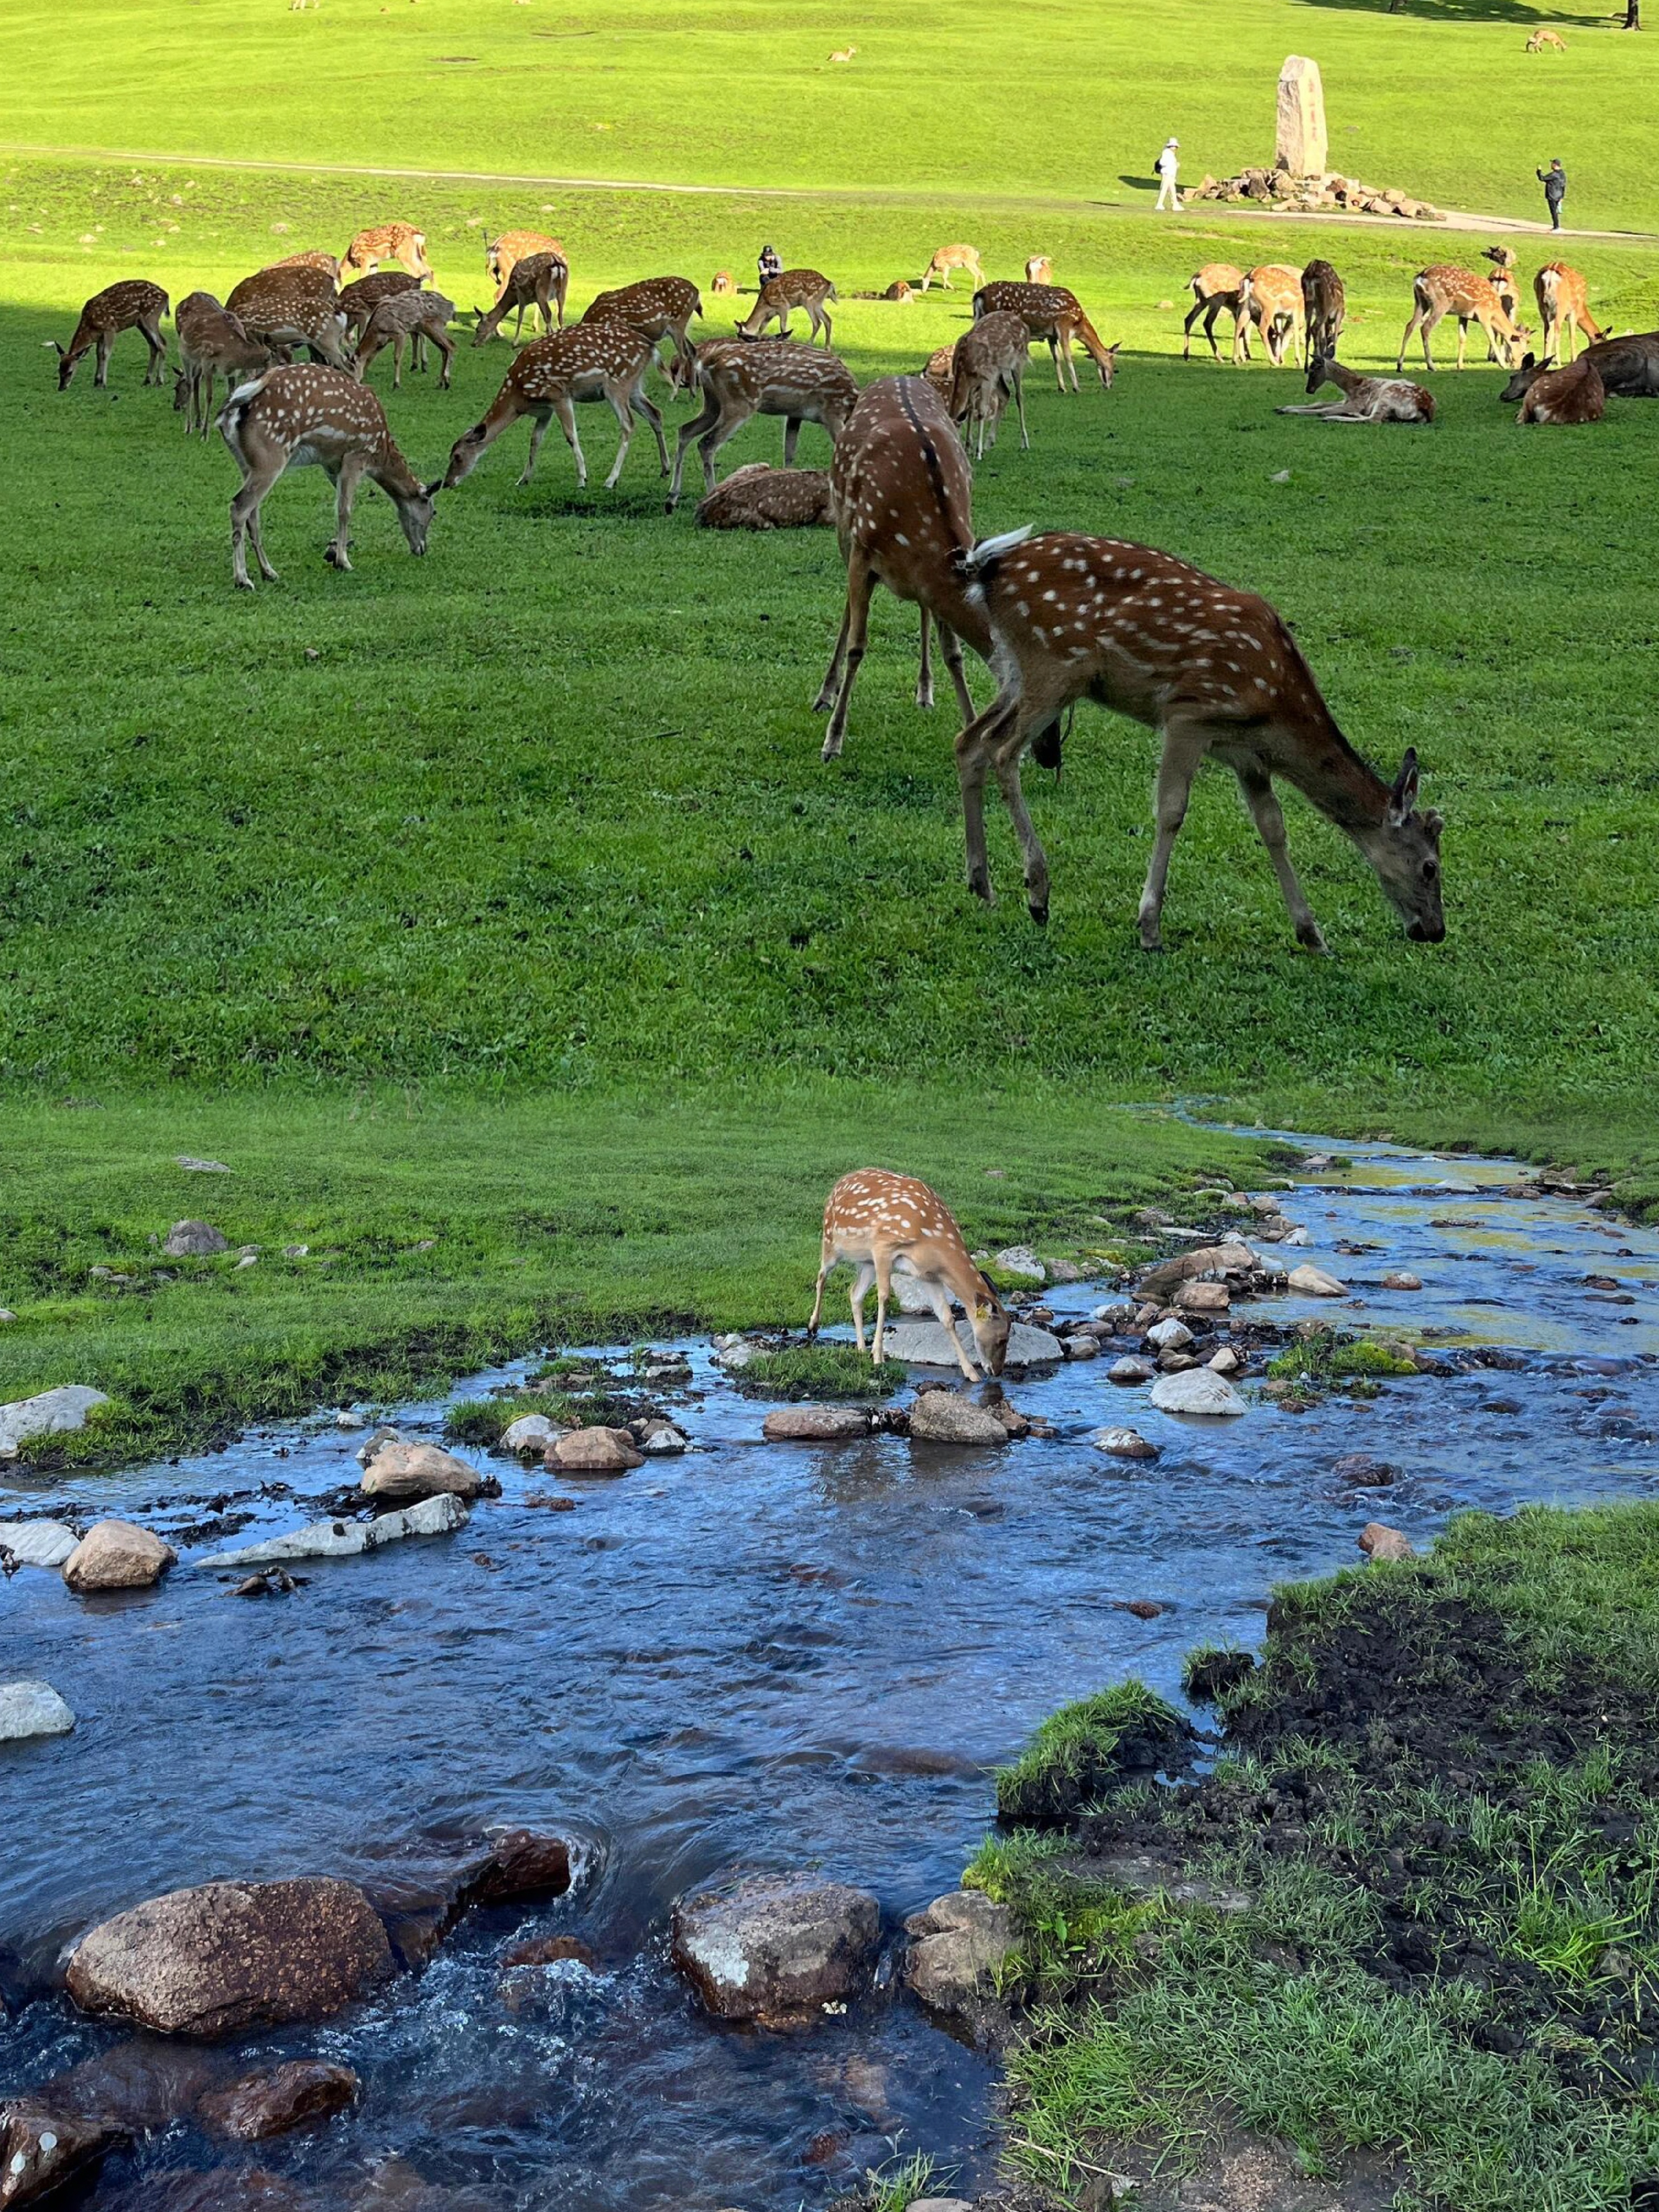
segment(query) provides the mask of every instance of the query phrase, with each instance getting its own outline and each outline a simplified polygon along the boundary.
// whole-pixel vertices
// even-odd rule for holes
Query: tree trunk
[[[1627,0],[1626,11],[1622,26],[1625,29],[1639,31],[1642,27],[1640,18],[1640,0]]]

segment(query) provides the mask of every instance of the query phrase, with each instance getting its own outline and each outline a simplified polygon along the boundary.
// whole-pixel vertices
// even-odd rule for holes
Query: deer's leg
[[[1468,326],[1468,319],[1461,316],[1458,319],[1458,335],[1455,368],[1460,371],[1464,369]]]
[[[1205,313],[1206,302],[1200,299],[1196,301],[1183,321],[1183,343],[1182,359],[1189,359],[1191,337],[1195,324]]]
[[[440,353],[442,364],[439,382],[439,390],[447,391],[451,387],[453,362],[456,349],[447,331],[434,326],[429,333],[433,344]]]
[[[1267,852],[1298,943],[1310,951],[1323,952],[1327,948],[1316,921],[1309,907],[1288,854],[1284,819],[1267,769],[1258,761],[1235,761],[1231,763],[1258,832]]]
[[[1050,332],[1047,341],[1050,347],[1051,356],[1056,374],[1057,389],[1063,396],[1065,390],[1064,376],[1060,368],[1060,355],[1058,337]]]
[[[991,758],[991,746],[1012,727],[1018,727],[1020,704],[1018,689],[1012,684],[1003,689],[985,712],[965,725],[954,743],[963,816],[967,879],[970,890],[988,904],[996,903],[989,876],[983,819],[983,788]]]
[[[849,1293],[849,1297],[857,1350],[861,1353],[865,1351],[863,1309],[865,1297],[875,1279],[875,1268],[872,1261],[866,1261],[860,1265]]]
[[[941,652],[945,659],[964,726],[974,718],[975,709],[966,679],[961,641],[954,629],[936,617]]]
[[[706,493],[714,489],[716,480],[714,460],[718,453],[747,420],[753,410],[738,404],[723,403],[718,407],[714,426],[702,439],[700,450],[702,457]]]
[[[921,1285],[950,1344],[965,1378],[972,1383],[982,1379],[979,1371],[963,1349],[957,1332],[957,1322],[950,1295],[941,1282],[921,1278]]]
[[[935,704],[931,659],[930,633],[931,629],[929,611],[925,604],[920,608],[921,622],[920,660],[916,699],[918,708],[930,711]]]
[[[514,336],[514,344],[518,344],[521,339],[524,319],[528,302],[521,297],[517,303],[517,317]]]
[[[230,503],[234,580],[240,589],[254,588],[246,571],[246,546],[251,539],[262,576],[269,582],[279,580],[264,554],[260,531],[260,511],[263,500],[282,471],[279,466],[275,471],[251,467],[239,453],[236,457],[243,469],[244,482]]]
[[[1010,726],[990,738],[989,755],[1021,851],[1028,908],[1034,921],[1043,924],[1048,919],[1049,877],[1046,854],[1025,805],[1020,775],[1020,761],[1027,744],[1056,720],[1064,709],[1067,697],[1063,672],[1056,672],[1058,678],[1044,685],[1040,678],[1027,683],[1018,714]]]
[[[1183,728],[1178,721],[1166,720],[1155,797],[1156,841],[1139,910],[1139,925],[1142,950],[1162,951],[1161,915],[1171,853],[1187,811],[1191,787],[1206,748],[1207,739]]]
[[[367,455],[354,453],[347,455],[334,473],[337,495],[337,525],[335,538],[325,550],[325,559],[331,565],[347,572],[352,568],[349,557],[349,520],[356,489],[367,464]]]
[[[827,1238],[822,1243],[820,1267],[817,1275],[813,1305],[806,1332],[808,1341],[815,1340],[819,1328],[826,1280],[836,1261],[833,1245]]]
[[[799,438],[802,422],[802,417],[792,415],[785,418],[783,452],[783,465],[787,470],[794,466]]]
[[[550,423],[553,412],[556,411],[568,441],[576,456],[579,487],[586,483],[585,467],[576,432],[574,414],[568,395],[562,395],[547,408],[534,411],[526,465],[517,483],[522,487],[532,480],[542,444]]]
[[[847,618],[844,627],[844,665],[841,685],[821,751],[825,762],[838,757],[842,748],[851,693],[866,648],[869,606],[875,580],[874,572],[855,550],[848,566]]]
[[[163,382],[167,359],[166,343],[160,331],[155,319],[152,317],[142,322],[140,327],[149,350],[144,381],[148,385],[153,383],[159,386]]]
[[[1030,444],[1023,401],[1023,370],[1016,369],[1012,380],[1013,396],[1016,403],[1020,427],[1022,451],[1029,451]]]
[[[614,390],[606,393],[616,415],[621,433],[617,456],[605,482],[605,489],[613,490],[620,477],[630,444],[634,428],[634,418],[628,393]]]
[[[836,694],[850,624],[850,607],[844,602],[842,619],[826,677],[814,702],[813,712],[828,712]]]
[[[96,362],[94,376],[94,387],[106,386],[108,364],[112,345],[112,333],[100,331],[96,339]]]
[[[893,1255],[891,1251],[884,1247],[878,1249],[875,1256],[875,1271],[878,1303],[876,1323],[872,1351],[872,1365],[878,1366],[883,1359],[884,1350],[884,1335],[890,1295]]]
[[[629,395],[631,403],[646,418],[654,434],[659,454],[660,473],[664,477],[670,474],[671,465],[661,413],[645,392],[642,381]]]
[[[687,452],[692,443],[718,426],[720,410],[718,403],[706,393],[700,415],[679,428],[670,491],[665,510],[672,514],[680,500],[684,463]],[[707,489],[712,489],[714,483],[712,464],[705,452],[704,461]]]

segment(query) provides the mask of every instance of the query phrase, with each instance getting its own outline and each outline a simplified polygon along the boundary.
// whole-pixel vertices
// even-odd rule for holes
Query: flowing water
[[[694,1385],[677,1405],[696,1449],[609,1483],[511,1469],[459,1535],[306,1566],[295,1595],[250,1602],[191,1565],[225,1542],[200,1528],[228,1492],[254,1516],[236,1543],[317,1516],[316,1498],[356,1480],[358,1437],[319,1420],[198,1461],[108,1478],[5,1477],[0,1514],[124,1512],[179,1536],[182,1563],[155,1592],[82,1600],[36,1569],[0,1584],[0,1676],[49,1679],[80,1716],[73,1736],[0,1752],[0,1968],[13,2008],[0,2021],[0,2094],[120,2040],[41,1989],[64,1943],[94,1919],[160,1891],[216,1877],[335,1872],[373,1881],[391,1850],[506,1821],[571,1832],[587,1846],[583,1880],[552,1906],[464,1921],[426,1970],[325,2027],[250,2039],[237,2060],[313,2051],[350,2063],[365,2084],[355,2113],[260,2149],[260,2162],[348,2205],[362,2173],[388,2152],[501,2208],[779,2208],[821,2203],[901,2147],[935,2153],[966,2192],[992,2168],[991,2068],[889,1992],[794,2037],[718,2027],[699,2014],[666,1960],[665,1923],[678,1894],[739,1869],[817,1867],[877,1891],[890,1927],[954,1882],[993,1814],[988,1775],[1055,1705],[1132,1673],[1176,1697],[1182,1654],[1199,1640],[1258,1642],[1271,1584],[1352,1562],[1358,1526],[1377,1514],[1425,1541],[1454,1509],[1648,1496],[1659,1475],[1659,1235],[1605,1219],[1574,1199],[1502,1196],[1515,1167],[1365,1146],[1284,1197],[1315,1261],[1341,1275],[1363,1305],[1257,1301],[1249,1319],[1365,1321],[1449,1352],[1462,1371],[1387,1384],[1370,1403],[1337,1395],[1298,1415],[1252,1396],[1244,1419],[1195,1425],[1159,1415],[1096,1360],[1009,1383],[1009,1396],[1057,1433],[993,1453],[918,1448],[896,1437],[833,1447],[763,1443],[763,1405],[742,1397],[693,1341]],[[562,1969],[544,2008],[515,2013],[501,1996],[499,1956],[508,1938],[562,1931],[583,1938],[599,1966]],[[110,2162],[88,2201],[112,2207],[158,2167],[211,2164],[216,2154],[183,2124]],[[1111,1422],[1132,1422],[1163,1449],[1155,1466],[1105,1460],[1086,1439]],[[1337,1459],[1363,1449],[1401,1470],[1391,1490],[1355,1493],[1331,1475]],[[441,1404],[397,1417],[405,1436],[438,1433]],[[1081,1312],[1103,1293],[1082,1285],[1049,1298],[1057,1313]],[[1376,1288],[1390,1268],[1418,1273],[1420,1293]],[[558,1514],[526,1502],[557,1488],[576,1502]]]

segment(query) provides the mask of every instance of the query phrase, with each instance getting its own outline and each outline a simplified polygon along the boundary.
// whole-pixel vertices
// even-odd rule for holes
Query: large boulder
[[[931,2010],[957,2021],[971,2021],[980,2008],[997,1998],[1000,1973],[1019,1942],[1012,1909],[976,1891],[960,1891],[942,1896],[904,1923],[911,1942],[904,1961],[903,1979],[913,1994]]]
[[[847,1440],[868,1436],[871,1423],[867,1412],[859,1407],[826,1404],[798,1404],[778,1408],[766,1415],[762,1431],[768,1440],[823,1442]]]
[[[158,2033],[209,2036],[326,2018],[390,1977],[394,1966],[385,1929],[363,1893],[351,1883],[331,1878],[310,1877],[264,1883],[216,1882],[168,1893],[102,1923],[82,1939],[68,1961],[68,1992],[84,2012],[128,2018]]]
[[[593,1474],[613,1474],[629,1472],[643,1465],[643,1458],[627,1429],[598,1426],[584,1428],[559,1436],[546,1453],[546,1464],[551,1468]]]
[[[45,1520],[12,1523],[0,1528],[0,1565],[59,1569],[75,1550],[78,1540],[73,1530],[62,1522]]]
[[[880,1936],[880,1910],[872,1894],[807,1874],[753,1876],[684,1899],[674,1909],[672,1933],[673,1958],[709,2010],[722,2018],[750,2020],[775,2027],[799,2024],[829,2004],[843,2002],[869,1987]]]
[[[170,1257],[206,1257],[222,1254],[228,1249],[228,1241],[219,1231],[205,1222],[186,1218],[173,1224],[161,1247],[164,1255]]]
[[[209,2093],[198,2106],[198,2117],[211,2132],[237,2141],[263,2141],[285,2133],[310,2120],[331,2115],[353,2105],[360,2094],[359,2076],[349,2067],[313,2059],[293,2061],[250,2074],[223,2089]]]
[[[948,1389],[929,1389],[918,1397],[909,1410],[909,1433],[912,1440],[963,1446],[1004,1445],[1010,1440],[1010,1429],[996,1412]]]
[[[74,1730],[77,1717],[64,1699],[50,1684],[36,1679],[0,1683],[0,1743],[64,1735]]]
[[[570,1889],[573,1879],[572,1851],[568,1839],[560,1835],[519,1828],[500,1832],[489,1838],[483,1860],[470,1872],[463,1893],[465,1903],[490,1905],[538,1897],[562,1895]]]
[[[889,1324],[884,1346],[884,1356],[904,1363],[955,1369],[958,1364],[941,1322],[908,1320]],[[1018,1368],[1060,1361],[1065,1355],[1060,1340],[1048,1330],[1017,1321],[1012,1326],[1006,1355],[1006,1365]],[[965,1353],[978,1363],[970,1325],[965,1319],[957,1322],[955,1334]]]
[[[469,1500],[477,1498],[483,1480],[477,1469],[454,1455],[430,1443],[388,1443],[368,1463],[360,1486],[365,1494],[398,1503],[410,1503],[445,1493]]]
[[[177,1560],[174,1550],[148,1529],[123,1520],[112,1518],[95,1523],[64,1563],[62,1577],[70,1589],[82,1593],[152,1586]]]
[[[365,1523],[337,1520],[313,1523],[284,1534],[215,1555],[199,1563],[207,1569],[218,1570],[281,1564],[293,1560],[356,1557],[407,1537],[448,1534],[465,1525],[470,1514],[465,1504],[446,1492]]]
[[[1224,1377],[1206,1365],[1180,1372],[1161,1375],[1153,1384],[1150,1395],[1152,1404],[1162,1412],[1204,1417],[1235,1417],[1246,1413],[1246,1404]]]
[[[71,2177],[87,2172],[120,2139],[123,2130],[111,2124],[62,2111],[40,2096],[22,2095],[0,2106],[0,2208],[22,2207],[57,2193]]]
[[[65,1384],[28,1398],[0,1405],[0,1460],[16,1458],[22,1443],[33,1436],[76,1432],[85,1426],[88,1415],[95,1408],[111,1402],[106,1394],[88,1386]]]

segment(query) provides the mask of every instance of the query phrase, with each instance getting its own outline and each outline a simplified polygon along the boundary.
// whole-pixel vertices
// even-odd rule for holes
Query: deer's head
[[[442,487],[417,483],[414,493],[398,501],[398,511],[406,540],[412,554],[417,556],[425,556],[437,491]]]
[[[1011,1318],[988,1280],[981,1275],[979,1279],[981,1295],[975,1297],[968,1315],[980,1361],[988,1374],[1000,1376],[1004,1370],[1012,1326]]]
[[[1364,839],[1364,848],[1388,898],[1406,925],[1407,934],[1413,942],[1440,943],[1445,936],[1439,848],[1443,823],[1438,812],[1418,811],[1419,768],[1415,749],[1408,748],[1389,794],[1381,824]]]
[[[1328,380],[1332,359],[1322,353],[1316,353],[1311,357],[1307,375],[1306,391],[1309,395],[1316,395]]]
[[[1499,395],[1500,403],[1511,404],[1524,398],[1534,382],[1544,372],[1533,352],[1528,351]]]
[[[476,465],[486,441],[486,425],[480,421],[461,434],[453,446],[445,474],[436,489],[447,490],[460,483]]]
[[[1121,342],[1115,342],[1109,347],[1104,347],[1095,356],[1103,386],[1109,389],[1114,382],[1118,353]]]

